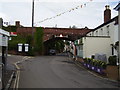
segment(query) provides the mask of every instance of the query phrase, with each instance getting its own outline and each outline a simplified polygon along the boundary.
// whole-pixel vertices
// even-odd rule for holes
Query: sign
[[[0,34],[0,46],[2,46],[2,36],[4,35]]]
[[[21,52],[22,52],[22,45],[24,44],[19,43],[18,46],[18,51]]]
[[[29,48],[28,49],[29,45],[30,44],[24,44],[25,48],[25,52],[28,52]]]
[[[10,36],[17,36],[17,32],[10,32]]]
[[[8,37],[7,36],[3,36],[2,39],[2,46],[8,46]]]

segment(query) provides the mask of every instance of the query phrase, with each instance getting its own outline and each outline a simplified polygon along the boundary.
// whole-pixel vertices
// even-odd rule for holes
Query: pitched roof
[[[115,17],[107,22],[100,25],[94,29],[94,31],[110,23],[114,21],[115,21],[115,25],[118,24],[118,16]]]
[[[118,11],[120,8],[120,1],[119,3],[114,9]]]

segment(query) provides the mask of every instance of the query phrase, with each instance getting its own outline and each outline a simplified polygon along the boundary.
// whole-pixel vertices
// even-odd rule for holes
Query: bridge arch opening
[[[63,37],[54,37],[44,42],[44,47],[45,55],[49,55],[51,49],[54,49],[56,52],[57,53],[65,52],[66,51],[65,48],[67,44],[69,46],[71,42],[74,42],[74,40],[69,39],[71,38]],[[67,51],[69,51],[68,49]]]

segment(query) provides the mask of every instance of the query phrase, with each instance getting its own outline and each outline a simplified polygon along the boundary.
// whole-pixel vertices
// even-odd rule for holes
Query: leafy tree
[[[43,34],[44,36],[42,27],[38,27],[40,28],[36,28],[36,30],[34,38],[34,49],[37,54],[43,54],[43,49],[44,51],[43,46]]]

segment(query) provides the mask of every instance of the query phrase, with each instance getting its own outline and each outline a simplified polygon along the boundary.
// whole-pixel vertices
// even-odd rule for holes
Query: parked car
[[[50,49],[49,52],[50,55],[55,55],[56,54],[56,50],[52,49]]]

